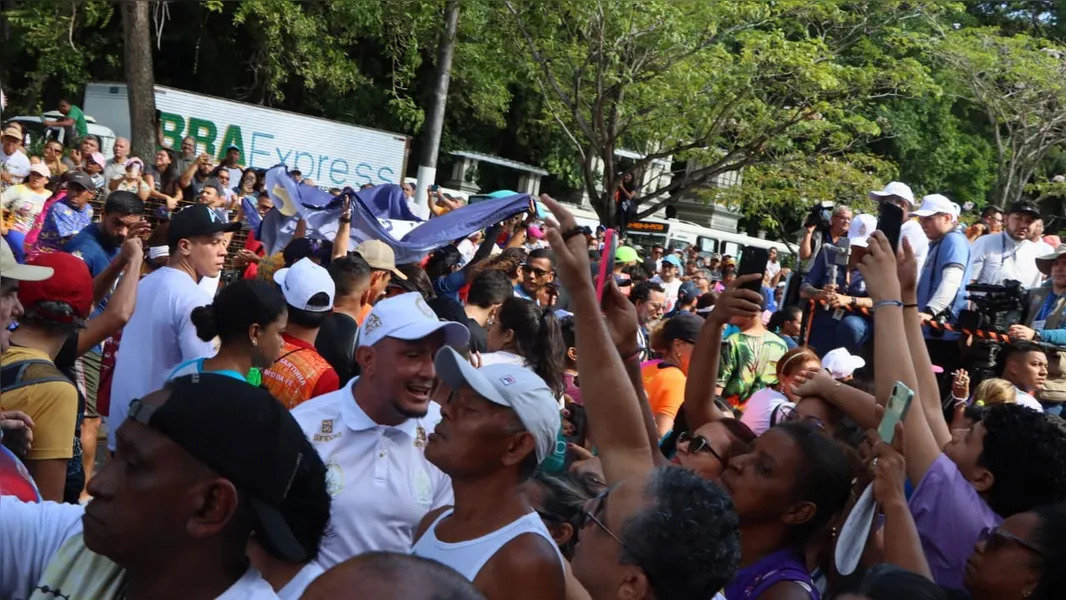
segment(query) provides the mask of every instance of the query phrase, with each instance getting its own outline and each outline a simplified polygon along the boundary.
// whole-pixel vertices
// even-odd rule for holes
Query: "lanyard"
[[[1020,243],[1014,246],[1013,250],[1009,256],[1006,253],[1006,245],[1007,235],[1004,231],[1001,238],[1001,267],[1005,264],[1007,260],[1013,260],[1015,257],[1021,245]]]
[[[1057,302],[1058,298],[1054,293],[1049,293],[1043,304],[1037,314],[1035,320],[1040,321],[1045,320],[1052,311],[1055,303]]]

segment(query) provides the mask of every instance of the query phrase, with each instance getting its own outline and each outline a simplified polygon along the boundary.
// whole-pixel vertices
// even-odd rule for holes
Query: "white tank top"
[[[453,509],[449,508],[440,515],[414,545],[411,554],[437,561],[450,567],[472,582],[489,559],[507,543],[520,535],[531,533],[539,536],[547,540],[560,559],[560,567],[565,573],[564,558],[540,517],[535,511],[523,516],[507,525],[484,536],[471,540],[454,543],[441,542],[435,535],[435,528],[444,519],[453,513]]]

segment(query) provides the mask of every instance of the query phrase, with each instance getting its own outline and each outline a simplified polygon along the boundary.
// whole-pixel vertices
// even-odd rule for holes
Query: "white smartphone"
[[[897,381],[886,403],[884,413],[878,428],[879,437],[887,444],[892,444],[894,437],[896,424],[903,420],[910,406],[915,393],[903,383]]]

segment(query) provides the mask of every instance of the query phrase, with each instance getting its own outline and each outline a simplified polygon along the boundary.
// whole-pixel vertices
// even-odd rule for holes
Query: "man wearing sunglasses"
[[[535,249],[529,253],[525,262],[520,266],[521,276],[520,282],[514,287],[514,296],[538,302],[543,289],[554,281],[554,260],[550,249]]]
[[[550,533],[524,493],[524,483],[544,459],[555,451],[560,422],[559,408],[547,384],[529,368],[508,364],[488,365],[477,370],[455,350],[445,347],[436,354],[434,366],[448,399],[441,405],[441,420],[429,436],[424,457],[450,477],[455,495],[455,507],[433,510],[423,519],[411,553],[448,565],[468,579],[489,598],[562,600],[565,596],[565,561]]]

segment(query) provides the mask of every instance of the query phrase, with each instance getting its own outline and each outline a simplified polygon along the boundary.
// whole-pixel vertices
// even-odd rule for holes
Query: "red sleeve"
[[[312,392],[312,398],[331,392],[336,391],[339,387],[339,376],[333,368],[328,368],[318,379]]]

